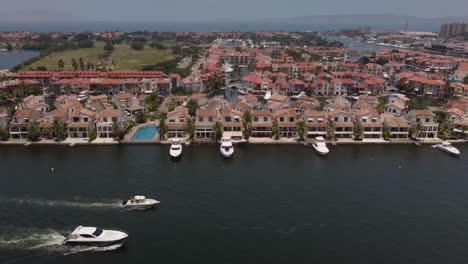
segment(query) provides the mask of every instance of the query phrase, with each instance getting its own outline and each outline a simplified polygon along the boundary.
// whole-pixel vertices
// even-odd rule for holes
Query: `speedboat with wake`
[[[329,150],[326,145],[325,140],[323,137],[316,137],[315,141],[312,145],[316,152],[323,156],[327,155],[329,152]]]
[[[234,150],[231,137],[222,137],[221,142],[220,151],[223,157],[228,158],[232,157],[233,153],[234,155]]]
[[[431,147],[437,148],[451,155],[458,156],[461,154],[459,150],[451,145],[451,143],[445,141],[440,144],[438,144]]]
[[[95,227],[87,227],[79,226],[61,243],[64,245],[87,246],[92,246],[103,247],[123,243],[127,239],[128,235],[124,232],[113,230],[107,230]]]
[[[144,196],[140,195],[137,195],[125,202],[124,200],[123,204],[124,208],[131,209],[142,209],[140,210],[148,209],[160,203],[160,201],[153,199],[149,199]]]
[[[175,138],[172,143],[171,147],[170,148],[170,154],[171,158],[176,159],[180,158],[182,154],[182,145],[179,139]]]

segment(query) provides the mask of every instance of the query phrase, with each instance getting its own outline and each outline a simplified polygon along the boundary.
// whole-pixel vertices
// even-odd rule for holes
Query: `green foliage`
[[[27,139],[33,142],[36,141],[38,141],[40,138],[41,133],[37,122],[32,122],[29,127],[27,135]]]
[[[94,141],[97,137],[97,133],[96,129],[91,129],[89,133],[88,142],[90,142]]]
[[[78,43],[78,48],[90,48],[94,47],[94,42],[92,41],[81,41],[79,42]]]
[[[144,49],[145,43],[143,42],[132,42],[130,45],[131,48],[135,50],[140,51]]]
[[[65,65],[65,62],[61,59],[59,60],[58,61],[58,67],[61,69],[63,69]]]
[[[333,121],[329,121],[327,135],[329,139],[333,139],[333,141],[336,137],[335,136],[335,122]]]
[[[196,111],[199,107],[198,102],[195,100],[191,99],[187,102],[187,106],[188,110],[190,116],[195,116],[196,112]]]
[[[361,57],[358,61],[359,63],[364,65],[365,64],[366,64],[370,63],[370,58],[366,56]]]
[[[62,141],[67,138],[67,135],[66,130],[64,124],[55,119],[54,119],[52,127],[53,133],[54,137],[55,135],[55,140],[58,142]]]
[[[243,125],[243,134],[244,138],[248,140],[250,138],[252,130],[251,126],[252,124],[252,117],[250,111],[246,111],[243,115],[242,121]]]
[[[195,119],[193,118],[187,118],[186,123],[186,133],[190,136],[188,137],[192,140],[194,137],[196,129],[195,124]]]
[[[109,53],[113,51],[114,49],[114,44],[113,46],[112,42],[107,42],[104,47],[103,49],[107,52],[109,52]]]
[[[300,140],[303,140],[307,129],[305,122],[302,120],[301,120],[296,123],[296,125],[297,133]]]
[[[167,113],[160,113],[159,118],[159,127],[158,132],[160,136],[161,139],[163,139],[167,133],[168,132],[168,128],[166,123],[167,117]]]
[[[5,141],[6,141],[10,138],[10,134],[8,126],[3,127],[0,131],[0,140]]]
[[[139,112],[135,114],[135,120],[136,122],[141,124],[146,122],[146,116],[144,112],[145,111],[139,111]]]
[[[468,84],[468,75],[464,77],[463,82],[464,84]]]
[[[279,139],[279,126],[277,120],[273,120],[272,123],[272,134],[275,140]]]
[[[384,140],[388,141],[390,139],[391,135],[390,129],[386,127],[384,128],[383,129],[382,136]]]
[[[169,103],[168,106],[168,110],[170,111],[174,110],[177,105],[177,103],[175,99],[176,98],[172,98]]]
[[[452,132],[448,124],[444,122],[444,123],[441,124],[439,128],[439,137],[445,140],[450,138]]]
[[[214,130],[215,138],[216,140],[220,140],[223,134],[224,130],[223,125],[220,121],[216,121],[213,126],[213,132]]]
[[[361,124],[360,123],[356,123],[356,124],[353,129],[353,134],[354,140],[362,140],[363,134],[363,128]]]
[[[383,57],[379,57],[376,61],[376,63],[382,66],[388,63],[389,61],[388,59]]]

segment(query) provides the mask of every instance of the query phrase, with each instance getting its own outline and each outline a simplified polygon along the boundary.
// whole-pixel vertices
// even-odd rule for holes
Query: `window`
[[[198,120],[199,122],[203,122],[203,117],[199,117]]]
[[[88,238],[94,238],[92,235],[88,234],[80,234],[81,237]]]
[[[93,232],[93,235],[97,237],[101,235],[103,232],[103,230],[99,228],[95,228],[97,229]]]
[[[284,122],[284,117],[280,117],[280,122]]]
[[[209,117],[209,122],[213,122],[213,117]]]
[[[337,122],[338,122],[339,118],[338,120],[338,117],[334,117],[334,121]]]
[[[294,117],[290,117],[289,120],[290,122],[294,122]]]
[[[112,117],[112,122],[117,122],[118,120],[118,118],[116,117]]]
[[[84,117],[83,120],[84,122],[88,122],[88,118],[86,117]]]
[[[420,118],[416,118],[416,122],[420,123],[418,122],[420,122]]]
[[[344,122],[348,122],[348,117],[344,117]]]
[[[264,117],[263,120],[264,122],[268,122],[268,117]]]
[[[108,122],[108,121],[107,117],[103,117],[103,122]]]
[[[425,122],[428,123],[430,122],[430,118],[428,117],[426,117]]]
[[[253,118],[254,122],[258,122],[258,117],[255,117]]]

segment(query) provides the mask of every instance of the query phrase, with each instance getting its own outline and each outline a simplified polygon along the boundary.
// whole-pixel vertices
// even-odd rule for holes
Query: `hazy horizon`
[[[79,1],[61,0],[19,0],[12,2],[4,3],[0,12],[4,17],[4,21],[33,20],[37,16],[37,20],[56,19],[86,21],[117,21],[140,22],[198,22],[203,22],[213,20],[223,20],[232,21],[243,20],[250,21],[266,19],[330,15],[372,15],[379,14],[416,17],[421,18],[430,18],[454,16],[467,16],[468,0],[455,0],[437,1],[433,0],[417,1],[396,0],[385,2],[379,2],[367,0],[355,0],[351,2],[344,0],[329,0],[325,2],[302,0],[279,1],[275,0],[238,0],[234,2],[225,0],[174,0],[170,2],[164,1],[138,0],[134,1],[112,0],[83,0]],[[39,17],[44,13],[44,18]]]

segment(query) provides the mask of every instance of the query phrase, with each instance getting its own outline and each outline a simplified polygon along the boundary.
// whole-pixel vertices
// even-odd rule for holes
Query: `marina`
[[[466,191],[468,180],[461,172],[468,170],[467,156],[454,157],[425,145],[420,147],[409,145],[353,145],[332,147],[327,157],[316,155],[313,148],[299,145],[236,145],[235,159],[221,158],[217,145],[193,145],[184,148],[184,159],[176,163],[168,158],[169,146],[145,145],[53,147],[32,145],[27,148],[2,146],[0,161],[2,168],[0,191],[0,263],[114,263],[143,262],[150,259],[173,263],[202,262],[208,263],[243,262],[267,263],[280,262],[300,262],[305,259],[315,262],[390,263],[464,263],[467,258],[468,240],[464,234],[468,232],[467,217],[468,197]],[[68,247],[60,245],[66,236],[79,225],[103,227],[107,229],[125,231],[129,236],[123,247]],[[122,209],[121,200],[133,197],[137,192],[164,202],[156,209],[145,211],[129,211]],[[462,153],[468,150],[467,145],[456,145]]]

